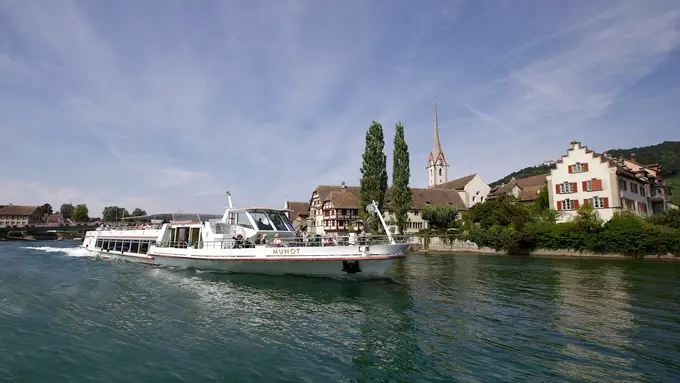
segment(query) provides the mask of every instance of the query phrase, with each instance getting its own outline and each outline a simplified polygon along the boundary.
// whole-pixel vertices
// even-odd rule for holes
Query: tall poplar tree
[[[362,177],[360,183],[360,213],[366,224],[367,229],[374,232],[378,229],[378,225],[379,221],[377,217],[369,216],[364,208],[374,200],[377,202],[379,209],[382,209],[386,191],[388,184],[388,178],[386,166],[386,157],[384,153],[384,137],[382,125],[374,120],[366,133],[365,151],[362,157],[363,161],[361,169]]]
[[[407,224],[408,212],[410,210],[412,201],[412,193],[409,186],[410,178],[410,157],[404,135],[404,128],[400,121],[396,125],[396,131],[394,139],[392,187],[391,192],[392,209],[394,213],[399,233],[403,234]]]

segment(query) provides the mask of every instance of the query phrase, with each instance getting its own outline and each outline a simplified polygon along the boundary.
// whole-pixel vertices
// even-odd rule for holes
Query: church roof
[[[442,161],[443,165],[447,166],[447,164],[441,145],[439,136],[437,108],[436,99],[434,101],[434,129],[433,148],[429,155],[428,164],[430,163],[434,164]]]
[[[466,185],[473,180],[477,173],[466,176],[434,186],[433,188],[441,189],[463,190]]]

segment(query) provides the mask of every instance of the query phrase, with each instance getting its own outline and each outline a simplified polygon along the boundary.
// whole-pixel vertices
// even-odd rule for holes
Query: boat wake
[[[67,256],[76,257],[92,257],[93,255],[87,250],[83,248],[68,248],[44,246],[37,246],[35,247],[31,246],[21,248],[23,249],[46,252],[49,253],[62,253]]]

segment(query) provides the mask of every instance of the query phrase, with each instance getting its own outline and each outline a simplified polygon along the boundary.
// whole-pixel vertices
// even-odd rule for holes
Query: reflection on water
[[[555,371],[582,381],[600,381],[609,378],[621,381],[628,379],[635,382],[642,376],[632,370],[633,361],[617,350],[625,350],[630,347],[634,317],[632,313],[621,264],[607,264],[594,268],[560,268],[559,280],[561,301],[555,326],[568,340],[561,349],[564,358]],[[617,370],[610,370],[611,365],[617,365]]]
[[[630,381],[680,381],[680,263],[628,262],[465,255],[414,255],[392,266],[392,280],[356,282],[311,278],[234,275],[108,262],[31,249],[10,246],[0,252],[0,377],[31,381],[292,381],[327,382],[420,381],[585,381],[609,382]]]

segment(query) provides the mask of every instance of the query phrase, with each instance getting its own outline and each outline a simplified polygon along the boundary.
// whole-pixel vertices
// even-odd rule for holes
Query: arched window
[[[442,170],[440,167],[439,172],[439,176],[442,176]]]

